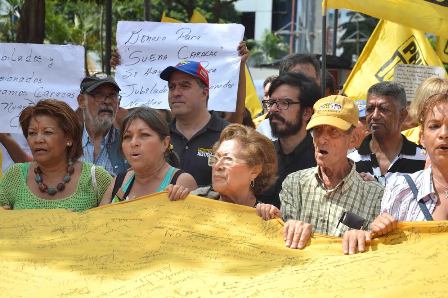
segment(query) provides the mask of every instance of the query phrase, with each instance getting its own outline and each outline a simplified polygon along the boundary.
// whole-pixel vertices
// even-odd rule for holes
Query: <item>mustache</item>
[[[113,114],[113,109],[106,107],[102,107],[98,112],[98,113],[107,112]]]
[[[286,119],[279,115],[275,113],[270,113],[268,116],[268,118],[271,120],[275,120],[273,119],[280,121],[284,123],[286,122]]]

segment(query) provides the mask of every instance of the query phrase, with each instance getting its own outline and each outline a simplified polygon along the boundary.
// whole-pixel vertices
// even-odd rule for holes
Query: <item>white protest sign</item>
[[[406,93],[407,101],[411,101],[415,98],[415,94],[416,90],[421,83],[428,78],[433,76],[437,76],[443,78],[445,75],[445,71],[442,67],[408,64],[399,64],[395,66],[394,75],[394,81],[401,84],[405,89]]]
[[[168,84],[158,76],[167,66],[173,66],[184,60],[198,61],[209,71],[210,93],[208,105],[209,110],[224,111],[235,111],[239,75],[240,59],[237,52],[237,47],[244,35],[244,26],[237,24],[201,24],[179,23],[137,22],[119,21],[117,27],[117,45],[121,59],[121,64],[117,66],[115,78],[121,89],[121,107],[132,107],[146,105],[155,108],[168,109]]]
[[[81,46],[28,44],[4,43],[0,45],[0,120],[1,132],[8,132],[12,133],[21,132],[18,121],[18,117],[20,113],[26,106],[31,105],[42,99],[57,99],[65,101],[73,108],[77,108],[77,103],[76,98],[79,93],[81,80],[84,76],[84,48]]]

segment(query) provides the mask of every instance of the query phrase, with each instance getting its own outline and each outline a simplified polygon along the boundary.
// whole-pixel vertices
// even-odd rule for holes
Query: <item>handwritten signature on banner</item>
[[[2,128],[1,132],[19,132],[18,117],[19,113],[27,106],[34,104],[40,100],[49,98],[63,100],[70,104],[73,108],[77,107],[76,97],[79,93],[79,85],[84,75],[84,49],[80,46],[66,46],[31,44],[21,44],[9,43],[0,45],[0,125]]]
[[[235,107],[239,75],[240,59],[237,54],[237,46],[243,37],[244,26],[236,24],[208,24],[141,22],[119,22],[117,28],[117,44],[121,59],[121,64],[117,67],[116,78],[122,90],[122,106],[131,107],[145,105],[157,108],[168,108],[168,91],[167,82],[160,79],[159,75],[166,67],[175,65],[181,61],[186,60],[199,61],[208,70],[210,77],[210,94],[209,109],[223,111],[234,111]]]
[[[3,296],[51,296],[126,297],[167,296],[221,296],[225,297],[282,296],[376,296],[444,296],[448,288],[448,276],[444,265],[448,257],[448,222],[402,224],[397,232],[387,237],[375,240],[368,253],[343,257],[340,239],[315,235],[304,250],[292,250],[284,247],[281,222],[277,220],[265,221],[256,216],[255,209],[192,196],[183,201],[170,202],[164,192],[134,201],[111,205],[80,213],[57,210],[0,211],[0,290]]]

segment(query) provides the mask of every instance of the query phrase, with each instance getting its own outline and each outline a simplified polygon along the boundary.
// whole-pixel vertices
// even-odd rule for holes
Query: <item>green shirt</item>
[[[67,197],[53,200],[47,199],[43,199],[35,195],[30,189],[27,184],[27,178],[30,163],[18,163],[13,165],[4,175],[0,182],[0,202],[1,206],[8,205],[15,209],[54,209],[59,208],[68,209],[76,211],[81,211],[97,207],[109,185],[113,179],[108,172],[101,167],[95,166],[95,174],[97,186],[97,193],[96,195],[92,182],[91,170],[92,164],[88,163],[82,162],[82,169],[78,183],[74,193]]]
[[[353,164],[350,172],[333,190],[326,190],[323,185],[318,173],[318,167],[315,167],[295,172],[287,176],[283,183],[282,190],[280,194],[281,206],[281,211],[284,222],[290,219],[303,221],[312,224],[314,232],[339,237],[343,235],[349,228],[342,223],[338,225],[340,219],[344,211],[349,211],[358,215],[366,219],[366,223],[363,228],[365,229],[374,219],[380,212],[380,208],[383,191],[383,187],[377,182],[365,182],[356,171],[355,167]]]

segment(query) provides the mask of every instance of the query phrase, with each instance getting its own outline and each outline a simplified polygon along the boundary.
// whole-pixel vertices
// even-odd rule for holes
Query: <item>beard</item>
[[[113,109],[109,107],[105,106],[104,106],[99,109],[97,117],[93,117],[88,110],[89,109],[84,109],[84,119],[89,121],[89,122],[93,124],[94,130],[98,132],[103,132],[109,130],[113,124],[115,119],[115,113]],[[99,114],[102,113],[106,113],[104,112],[110,113],[110,115],[104,114],[100,116]]]
[[[280,114],[274,113],[269,115],[269,120],[274,119],[283,124],[282,126],[278,125],[281,123],[274,123],[274,124],[270,121],[270,125],[272,133],[273,136],[277,138],[283,138],[291,136],[295,134],[299,131],[300,131],[303,125],[302,121],[301,120],[303,115],[303,111],[301,110],[300,110],[294,122],[287,121],[286,119],[279,115]]]

